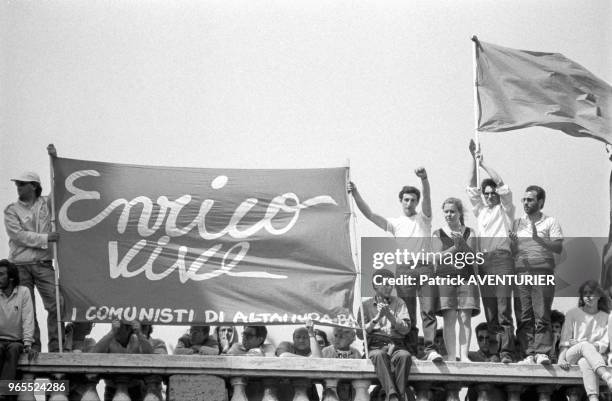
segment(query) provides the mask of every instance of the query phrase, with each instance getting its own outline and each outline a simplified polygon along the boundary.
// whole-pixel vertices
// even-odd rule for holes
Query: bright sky
[[[389,216],[401,213],[395,196],[402,185],[418,183],[413,171],[419,164],[427,167],[431,181],[435,228],[442,224],[441,201],[451,195],[467,201],[464,190],[469,166],[467,144],[474,127],[472,43],[469,39],[475,33],[481,40],[509,47],[563,53],[608,82],[612,82],[611,3],[605,0],[591,0],[587,6],[574,0],[522,1],[228,1],[107,1],[7,1],[0,3],[0,70],[2,151],[0,182],[0,204],[5,205],[17,199],[10,177],[26,169],[40,172],[46,193],[49,188],[49,169],[45,146],[54,142],[61,157],[128,163],[202,167],[301,168],[345,165],[350,158],[351,175],[374,210]],[[566,236],[608,236],[608,178],[611,166],[602,143],[586,138],[572,138],[554,130],[534,128],[511,132],[480,135],[485,159],[499,171],[519,199],[527,184],[539,184],[548,191],[545,212],[558,218]],[[359,214],[359,235],[383,235]],[[0,230],[0,255],[8,253],[6,232]],[[467,225],[475,224],[473,216],[467,216]]]

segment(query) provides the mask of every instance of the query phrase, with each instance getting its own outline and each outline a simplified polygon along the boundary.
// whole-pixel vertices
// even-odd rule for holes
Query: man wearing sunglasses
[[[32,299],[34,301],[34,286],[38,289],[47,312],[48,344],[48,352],[59,352],[59,342],[57,326],[57,313],[52,248],[51,243],[57,241],[59,237],[58,232],[51,232],[51,210],[49,198],[41,195],[42,189],[40,177],[34,172],[25,172],[11,179],[15,184],[19,200],[7,206],[4,212],[4,220],[7,233],[9,237],[9,261],[18,267],[21,284],[27,287],[30,291]],[[40,352],[41,348],[39,326],[36,321],[33,349]]]
[[[475,328],[475,332],[477,339],[478,351],[471,351],[468,353],[469,359],[473,362],[500,362],[499,357],[495,353],[491,351],[490,347],[491,341],[491,337],[489,332],[487,322],[482,322]]]
[[[509,232],[514,218],[515,208],[512,201],[512,193],[499,174],[484,161],[481,154],[472,139],[469,145],[472,162],[471,175],[467,190],[474,214],[477,220],[481,251],[484,252],[484,263],[479,266],[479,275],[510,275],[515,273],[514,263],[509,236]],[[489,285],[481,287],[482,299],[491,342],[491,351],[498,354],[502,363],[511,363],[515,341],[512,314],[512,285]],[[477,172],[478,164],[490,177],[483,180],[479,188],[477,188]]]
[[[264,344],[267,337],[267,328],[264,326],[244,326],[242,334],[242,341],[233,344],[227,354],[228,355],[239,355],[269,357],[274,356],[275,352],[274,348],[269,344]]]

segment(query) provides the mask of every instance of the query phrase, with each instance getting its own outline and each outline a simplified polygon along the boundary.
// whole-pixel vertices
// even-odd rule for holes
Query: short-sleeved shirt
[[[477,230],[481,238],[480,244],[482,252],[490,252],[496,250],[503,250],[510,251],[510,242],[508,234],[511,228],[515,212],[515,207],[512,201],[512,193],[507,185],[498,186],[496,191],[500,198],[500,203],[492,207],[488,207],[479,189],[475,187],[468,187],[466,191],[472,205],[472,210],[478,222]]]
[[[348,359],[361,359],[361,354],[357,349],[353,347],[349,347],[349,350],[339,350],[333,345],[331,345],[322,349],[322,357],[325,358]]]
[[[385,317],[383,317],[374,325],[373,330],[370,334],[383,337],[390,339],[400,340],[404,339],[404,335],[393,329],[390,321]],[[410,322],[410,320],[407,308],[403,300],[392,295],[389,300],[389,308],[392,315],[394,315],[395,319]],[[362,305],[364,312],[365,323],[371,321],[378,313],[376,297],[365,300]],[[361,315],[357,318],[361,320]]]
[[[553,252],[532,239],[532,231],[531,222],[526,214],[513,222],[512,229],[516,234],[518,238],[518,252],[516,256],[517,267],[524,265],[528,262],[532,265],[554,260]],[[541,218],[535,223],[538,236],[545,239],[550,240],[563,239],[563,234],[560,226],[556,218],[542,214]]]
[[[431,217],[427,217],[421,211],[411,216],[404,215],[392,218],[387,218],[387,226],[386,231],[390,233],[395,237],[400,239],[397,244],[413,252],[427,252],[431,251]]]

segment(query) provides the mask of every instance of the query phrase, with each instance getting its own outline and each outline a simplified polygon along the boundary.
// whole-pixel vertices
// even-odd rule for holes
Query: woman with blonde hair
[[[458,322],[459,330],[459,360],[463,362],[469,362],[468,354],[471,337],[471,318],[480,312],[479,299],[479,292],[477,284],[470,285],[464,284],[475,272],[473,266],[477,248],[477,237],[474,230],[465,226],[464,221],[463,205],[459,199],[451,197],[445,200],[442,205],[445,221],[445,225],[433,233],[434,243],[434,251],[440,252],[436,260],[436,276],[450,279],[439,287],[440,305],[438,313],[443,316],[444,324],[444,339],[448,353],[447,361],[455,361],[457,357],[457,350],[456,327]]]

